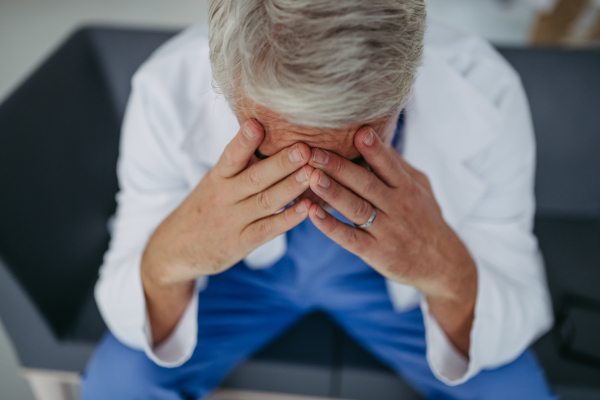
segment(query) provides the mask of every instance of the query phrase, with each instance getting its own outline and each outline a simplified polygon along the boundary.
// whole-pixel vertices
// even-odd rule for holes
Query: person
[[[343,329],[428,398],[468,399],[554,398],[529,345],[552,326],[552,314],[542,261],[533,232],[535,143],[527,101],[517,73],[484,41],[432,23],[426,28],[426,12],[423,0],[209,0],[209,36],[200,24],[189,28],[159,49],[135,74],[123,126],[118,172],[120,188],[112,238],[96,288],[96,300],[110,331],[100,343],[83,377],[82,399],[192,399],[206,397],[236,365],[314,309],[326,310]]]

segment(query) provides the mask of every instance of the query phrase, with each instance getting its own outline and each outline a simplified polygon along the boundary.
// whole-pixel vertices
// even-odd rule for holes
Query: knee
[[[81,396],[82,400],[111,399],[137,399],[152,398],[148,395],[156,391],[159,380],[153,379],[152,369],[157,366],[150,360],[146,356],[143,352],[134,350],[120,343],[112,334],[108,333],[99,344],[82,377],[82,383]]]

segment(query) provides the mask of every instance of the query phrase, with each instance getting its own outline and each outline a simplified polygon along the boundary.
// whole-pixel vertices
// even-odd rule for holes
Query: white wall
[[[206,19],[205,0],[103,0],[99,1],[85,0],[0,0],[0,99],[4,98],[20,81],[74,29],[81,25],[91,23],[103,23],[133,26],[183,27],[197,21]]]

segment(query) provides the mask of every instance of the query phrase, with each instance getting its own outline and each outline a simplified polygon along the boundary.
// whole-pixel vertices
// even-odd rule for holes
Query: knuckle
[[[340,157],[332,157],[332,161],[330,167],[334,175],[339,175],[343,174],[344,170],[344,164],[341,159]]]
[[[339,229],[338,223],[339,223],[337,219],[333,218],[332,218],[328,224],[325,224],[325,230],[329,233],[333,233]]]
[[[223,153],[223,161],[226,166],[230,167],[234,165],[235,165],[235,158],[232,153],[232,149],[229,147],[227,147]]]
[[[332,186],[330,189],[329,195],[332,200],[336,200],[340,199],[341,195],[341,188],[337,185],[332,185]]]
[[[251,187],[255,188],[260,186],[261,176],[260,169],[258,168],[258,164],[253,164],[247,171],[247,179],[248,183]]]
[[[401,183],[400,182],[399,187],[404,194],[409,195],[414,194],[417,184],[417,180],[412,178],[409,176],[407,176],[407,179],[403,179]]]
[[[291,212],[290,214],[289,210],[285,210],[282,214],[283,214],[283,219],[285,226],[290,226],[295,224],[294,217],[293,219]]]
[[[378,185],[378,181],[375,175],[371,173],[366,180],[364,184],[364,193],[372,193],[377,189]]]
[[[259,241],[262,241],[259,239],[263,239],[271,236],[274,229],[274,226],[270,219],[264,219],[257,222],[257,230]]]
[[[420,171],[418,171],[418,175],[422,184],[426,187],[429,188],[431,187],[431,184],[429,179],[427,175]]]
[[[287,162],[288,158],[285,152],[281,152],[278,157],[274,157],[276,158],[277,167],[279,171],[286,171],[287,169]]]
[[[386,176],[388,176],[393,173],[395,168],[396,168],[396,162],[393,158],[388,156],[389,157],[386,157],[385,165],[384,167]]]
[[[218,177],[218,173],[216,169],[217,168],[212,168],[206,173],[205,177],[206,181],[213,183]]]
[[[408,180],[406,185],[405,186],[404,190],[409,196],[413,196],[418,194],[418,185],[416,181]]]
[[[371,207],[369,203],[364,200],[360,199],[358,200],[355,206],[355,216],[360,218],[365,216],[371,212],[369,211]]]
[[[267,211],[271,209],[271,203],[272,205],[271,199],[268,193],[264,191],[262,192],[261,192],[256,196],[257,200],[258,207],[263,210]]]
[[[357,250],[358,250],[362,247],[356,230],[354,229],[348,229],[346,236],[346,240],[348,244],[349,245],[353,248]]]
[[[228,199],[227,190],[211,190],[205,197],[203,196],[205,203],[211,209],[216,209],[221,207],[225,204],[229,203]]]

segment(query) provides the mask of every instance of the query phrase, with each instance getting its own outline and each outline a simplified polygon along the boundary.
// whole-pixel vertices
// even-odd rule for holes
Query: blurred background
[[[55,50],[69,34],[79,27],[90,24],[112,26],[179,29],[193,23],[206,20],[206,3],[202,0],[0,0],[0,103],[10,95],[47,56]],[[495,44],[521,47],[534,46],[555,46],[585,48],[598,48],[600,39],[600,2],[592,0],[426,0],[430,17],[460,29],[482,36]],[[33,395],[27,383],[19,374],[15,353],[0,320],[0,400],[33,400]]]
[[[21,81],[75,28],[87,23],[103,23],[111,25],[154,27],[183,27],[198,21],[207,21],[205,0],[105,0],[101,1],[85,0],[1,0],[0,8],[0,100],[4,97]],[[431,17],[484,37],[496,44],[526,46],[533,42],[560,43],[564,45],[588,45],[600,40],[599,0],[568,0],[557,6],[557,0],[426,0]],[[541,26],[539,15],[543,15]]]

